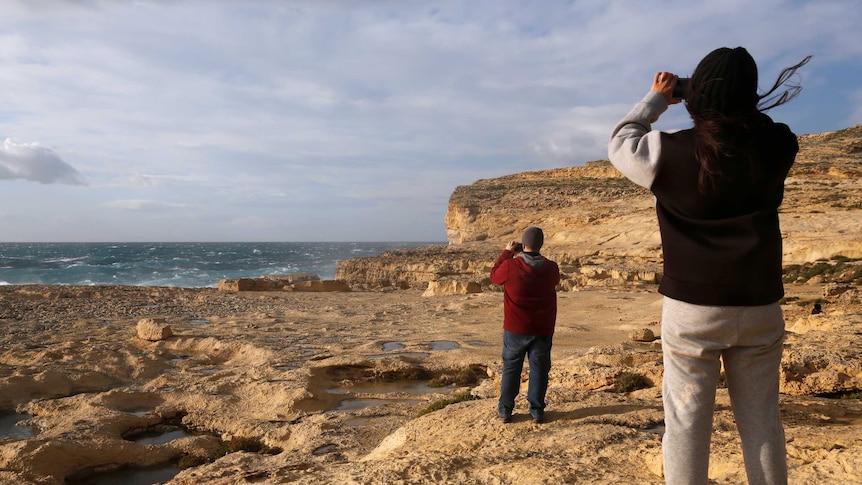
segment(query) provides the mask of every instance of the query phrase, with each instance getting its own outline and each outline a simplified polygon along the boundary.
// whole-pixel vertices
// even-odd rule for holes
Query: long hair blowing
[[[771,88],[767,92],[758,95],[751,109],[727,114],[711,109],[699,110],[688,108],[694,123],[695,145],[695,156],[700,164],[698,183],[700,192],[705,193],[716,190],[730,170],[737,173],[741,170],[748,170],[749,176],[754,177],[757,170],[754,149],[754,132],[759,114],[793,100],[800,93],[802,86],[792,81],[798,69],[808,63],[812,56],[809,55],[798,63],[783,70]],[[705,87],[702,83],[700,86],[690,86],[691,92],[686,96],[686,100],[695,99]],[[729,167],[727,161],[732,159],[745,163],[746,167]],[[782,87],[786,88],[782,92],[778,92]]]

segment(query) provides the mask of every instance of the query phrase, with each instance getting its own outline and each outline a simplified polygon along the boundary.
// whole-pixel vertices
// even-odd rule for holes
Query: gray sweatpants
[[[741,438],[746,471],[750,485],[787,483],[785,440],[778,407],[779,369],[783,348],[784,322],[780,304],[749,307],[719,307],[695,305],[664,297],[663,304],[661,334],[664,364],[663,399],[665,418],[665,433],[663,439],[663,458],[665,479],[668,484],[707,485],[712,424],[717,384],[723,359],[733,412]]]

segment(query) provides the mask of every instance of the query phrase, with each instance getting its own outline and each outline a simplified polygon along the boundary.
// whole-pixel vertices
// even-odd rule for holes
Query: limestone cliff
[[[350,259],[339,263],[336,277],[355,285],[423,287],[431,280],[458,279],[488,283],[486,277],[492,263],[507,241],[517,238],[526,226],[537,225],[545,229],[546,241],[543,253],[560,263],[564,281],[563,290],[586,285],[639,285],[655,283],[661,279],[661,245],[651,193],[627,180],[606,160],[587,162],[585,166],[515,174],[493,179],[479,180],[468,186],[458,186],[451,195],[445,220],[450,246],[388,252],[378,257]],[[832,277],[848,283],[858,278],[859,260],[862,256],[862,124],[845,130],[799,136],[800,152],[786,184],[785,198],[781,211],[785,264],[795,271],[797,281],[817,276],[821,282]]]

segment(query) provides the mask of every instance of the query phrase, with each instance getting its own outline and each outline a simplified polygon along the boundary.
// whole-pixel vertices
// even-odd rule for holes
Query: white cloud
[[[59,155],[51,149],[40,146],[36,143],[18,143],[7,138],[0,150],[0,179],[10,180],[15,179],[20,179],[47,184],[57,183],[71,185],[86,185],[85,181],[75,168],[63,161]]]
[[[129,176],[128,181],[132,186],[138,186],[143,187],[148,186],[152,186],[156,184],[156,182],[153,177],[143,174],[137,173]]]
[[[189,207],[189,205],[184,203],[173,203],[144,199],[123,199],[105,202],[103,205],[108,208],[132,211],[147,211],[158,212]]]
[[[631,108],[627,105],[612,105],[596,107],[577,107],[563,112],[549,113],[547,122],[541,126],[541,131],[529,145],[538,159],[562,165],[582,164],[586,162],[607,158],[608,126],[614,126],[620,114]]]
[[[103,186],[132,187],[157,187],[165,185],[206,187],[212,185],[212,180],[205,176],[189,174],[152,174],[135,173],[119,178],[116,183],[103,185]],[[235,181],[235,177],[230,180]]]
[[[740,0],[643,2],[547,1],[538,9],[533,1],[497,0],[420,2],[327,0],[302,2],[242,1],[8,1],[0,23],[0,135],[57,147],[53,164],[0,161],[0,179],[19,178],[54,183],[90,182],[87,190],[66,191],[60,201],[56,185],[44,190],[0,190],[0,207],[32,198],[27,206],[63,213],[71,223],[54,225],[59,233],[76,224],[97,232],[89,236],[107,240],[145,230],[146,238],[278,238],[300,219],[307,238],[363,239],[363,230],[383,238],[381,231],[407,224],[443,238],[446,201],[456,186],[513,172],[579,164],[604,157],[607,136],[615,123],[647,91],[654,71],[660,68],[687,73],[705,53],[721,45],[746,45],[758,61],[764,84],[772,81],[780,70],[812,52],[816,59],[804,69],[804,95],[777,113],[800,133],[836,130],[861,117],[851,81],[835,84],[862,66],[862,13],[854,0]],[[655,126],[675,128],[689,122],[683,109],[673,108]],[[250,219],[245,231],[230,222]]]

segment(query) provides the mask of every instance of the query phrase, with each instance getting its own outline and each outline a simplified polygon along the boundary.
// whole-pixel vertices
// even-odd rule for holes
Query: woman
[[[716,389],[723,360],[734,415],[741,439],[749,484],[787,484],[784,432],[778,409],[779,367],[783,348],[784,320],[778,301],[783,296],[782,273],[782,247],[778,216],[785,179],[799,150],[796,137],[785,124],[775,123],[762,112],[793,99],[801,88],[793,85],[779,95],[773,96],[810,57],[784,70],[767,94],[757,95],[757,65],[745,48],[718,48],[701,60],[685,87],[684,98],[695,127],[672,134],[651,129],[651,125],[670,105],[681,102],[672,96],[678,77],[670,72],[656,73],[651,90],[614,129],[609,144],[609,160],[632,181],[651,190],[655,196],[664,257],[664,273],[658,291],[664,295],[662,315],[662,342],[664,366],[663,397],[666,430],[663,440],[664,474],[668,484],[708,484],[709,450]]]

